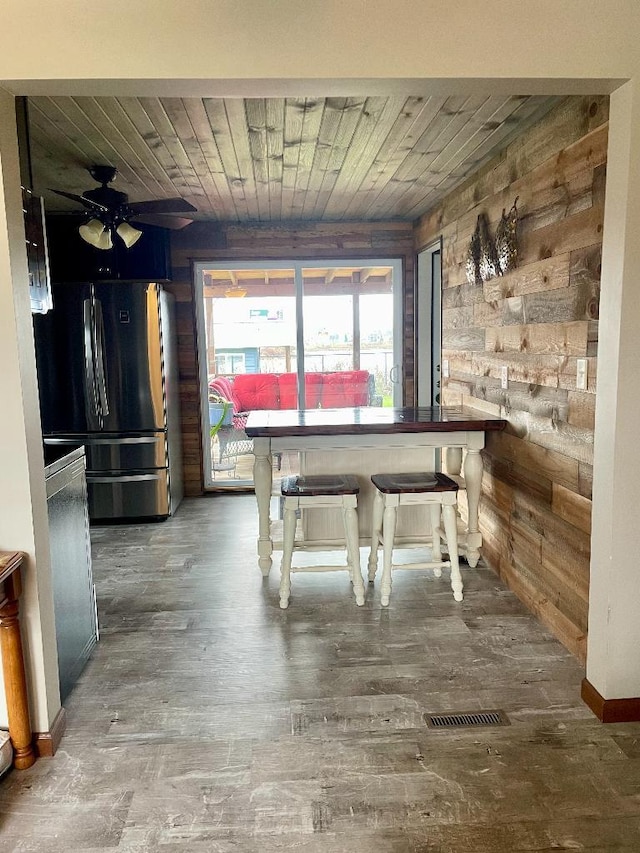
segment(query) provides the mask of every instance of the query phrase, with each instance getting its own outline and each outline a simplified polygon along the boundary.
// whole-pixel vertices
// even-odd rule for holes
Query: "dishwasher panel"
[[[84,453],[80,450],[73,452],[45,469],[50,537],[50,549],[61,701],[65,700],[73,688],[97,641],[98,634],[94,590],[92,576]]]

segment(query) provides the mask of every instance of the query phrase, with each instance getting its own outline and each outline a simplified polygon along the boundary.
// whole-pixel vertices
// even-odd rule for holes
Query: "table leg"
[[[446,466],[447,474],[455,476],[459,476],[462,468],[462,447],[447,447],[445,452]]]
[[[258,507],[259,535],[257,546],[259,559],[259,566],[264,577],[268,577],[272,563],[271,555],[273,550],[273,544],[270,533],[270,505],[272,486],[272,474],[271,443],[269,438],[254,438],[254,487]]]
[[[464,463],[464,476],[466,487],[468,508],[467,561],[472,568],[477,566],[480,554],[479,549],[482,543],[482,538],[479,529],[478,515],[483,469],[483,464],[480,451],[484,443],[482,432],[473,435],[468,447]]]

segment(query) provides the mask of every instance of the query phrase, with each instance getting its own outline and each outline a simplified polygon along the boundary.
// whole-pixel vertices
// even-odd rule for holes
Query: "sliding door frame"
[[[419,251],[417,257],[416,349],[417,402],[419,406],[435,406],[441,404],[441,362],[442,340],[442,301],[441,297],[442,285],[441,275],[442,241],[440,240]]]
[[[194,292],[200,399],[200,413],[202,430],[203,471],[205,488],[213,488],[214,484],[211,478],[211,443],[209,439],[208,373],[206,321],[204,307],[204,271],[208,269],[223,270],[252,270],[289,269],[294,271],[294,288],[296,303],[296,329],[298,404],[301,409],[305,407],[304,354],[304,293],[303,270],[330,267],[390,267],[392,271],[393,323],[393,366],[390,372],[392,382],[394,406],[403,406],[404,345],[403,336],[403,299],[404,265],[402,259],[396,258],[344,258],[298,260],[272,259],[245,261],[217,260],[199,261],[194,264]],[[360,354],[355,355],[356,337],[359,346],[359,328],[354,327],[354,360],[359,361]],[[354,324],[359,324],[359,312],[354,306]]]

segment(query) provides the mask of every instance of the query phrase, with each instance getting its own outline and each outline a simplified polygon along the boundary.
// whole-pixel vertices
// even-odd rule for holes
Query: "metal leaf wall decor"
[[[480,217],[478,217],[474,231],[472,235],[466,258],[466,273],[467,281],[472,285],[482,285],[482,280],[480,270],[480,257],[481,253],[480,232]]]
[[[517,196],[508,215],[503,208],[501,219],[496,231],[495,246],[501,274],[505,274],[515,268],[517,263],[518,250],[517,241],[517,204],[518,198]]]
[[[480,273],[482,281],[485,282],[501,273],[496,252],[495,244],[489,232],[488,222],[483,213],[479,216],[480,232]]]
[[[490,234],[487,219],[484,213],[478,215],[476,226],[471,239],[466,258],[466,273],[467,281],[471,284],[479,285],[497,276],[505,274],[516,267],[518,254],[517,237],[517,229],[518,215],[516,198],[512,207],[508,214],[503,210],[501,219],[496,230],[496,234],[493,240]]]

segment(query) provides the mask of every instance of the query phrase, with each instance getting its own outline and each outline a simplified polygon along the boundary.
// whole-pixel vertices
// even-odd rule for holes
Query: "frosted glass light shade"
[[[126,222],[122,222],[116,227],[116,232],[123,241],[127,248],[131,248],[138,240],[142,235],[142,231],[135,228]]]
[[[99,219],[93,219],[85,224],[80,226],[78,230],[80,237],[86,242],[101,250],[108,250],[112,248],[112,240],[110,232]]]
[[[113,246],[111,233],[110,230],[105,227],[100,237],[98,242],[95,244],[98,249],[106,250],[110,250]]]

